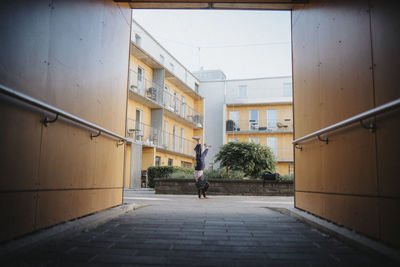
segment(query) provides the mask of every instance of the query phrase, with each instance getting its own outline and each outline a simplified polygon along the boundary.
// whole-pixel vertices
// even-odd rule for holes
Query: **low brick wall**
[[[232,180],[212,179],[208,179],[210,186],[207,192],[210,195],[242,195],[265,196],[293,196],[293,182],[286,182],[266,181],[263,188],[263,181],[259,180]],[[155,194],[170,194],[193,195],[197,194],[197,190],[193,179],[163,179],[155,178]]]

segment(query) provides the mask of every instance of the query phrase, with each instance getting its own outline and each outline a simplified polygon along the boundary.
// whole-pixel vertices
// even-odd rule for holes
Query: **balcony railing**
[[[226,120],[226,131],[229,132],[289,132],[293,131],[293,125],[291,119],[287,120],[240,120],[236,121],[232,120]]]
[[[167,91],[164,90],[163,97],[163,106],[170,111],[173,112],[184,119],[193,123],[198,127],[202,127],[203,123],[203,116],[188,105],[184,102],[179,99],[178,96],[173,95]]]
[[[137,94],[152,100],[161,105],[162,105],[162,87],[156,83],[146,79],[143,76],[140,80],[137,73],[131,69],[129,75],[129,89]]]
[[[195,156],[194,148],[195,146],[194,142],[191,140],[183,138],[175,134],[175,135],[159,129],[140,122],[133,119],[128,118],[128,138],[134,139],[137,142],[146,145],[155,146],[169,151],[187,155],[191,156]]]
[[[143,77],[138,79],[138,73],[130,68],[129,81],[129,89],[135,93],[152,100],[158,104],[165,107],[165,108],[174,113],[180,117],[194,124],[198,127],[202,127],[203,123],[203,116],[198,112],[181,100],[176,96],[165,90],[163,90],[161,86],[154,82],[148,80]]]

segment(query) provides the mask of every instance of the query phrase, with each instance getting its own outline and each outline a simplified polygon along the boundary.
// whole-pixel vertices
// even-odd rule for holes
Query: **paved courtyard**
[[[1,266],[178,266],[397,266],[382,256],[360,250],[342,243],[292,218],[269,209],[266,207],[293,207],[293,197],[252,197],[230,196],[212,196],[208,199],[199,199],[195,196],[156,195],[151,192],[128,191],[125,195],[125,202],[143,204],[148,206],[126,213],[97,227],[43,243],[15,257]]]

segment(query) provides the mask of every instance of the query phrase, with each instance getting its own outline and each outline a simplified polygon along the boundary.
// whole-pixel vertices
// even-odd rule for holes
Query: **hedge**
[[[154,178],[169,178],[170,174],[174,173],[175,172],[182,172],[187,174],[191,174],[193,175],[194,170],[190,168],[186,168],[175,166],[153,166],[148,168],[147,174],[148,182],[148,187],[154,188],[155,184],[154,183]]]

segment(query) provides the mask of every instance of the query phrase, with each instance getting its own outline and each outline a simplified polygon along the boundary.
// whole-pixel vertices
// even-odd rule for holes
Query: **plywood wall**
[[[27,1],[21,0],[0,4],[0,35],[2,39],[0,46],[0,83],[13,89],[29,95],[112,131],[123,136],[125,131],[128,63],[129,59],[130,18],[131,10],[126,6],[117,4],[112,1],[59,1],[50,3],[46,1]],[[61,119],[47,127],[40,123],[45,115],[40,111],[1,95],[0,100],[0,146],[3,150],[0,154],[0,213],[1,241],[5,240],[68,220],[122,204],[124,146],[117,146],[117,141],[101,136],[92,140],[88,130]]]
[[[399,23],[396,14],[398,7],[395,1],[312,1],[308,4],[298,5],[292,13],[294,102],[295,139],[400,97],[400,93],[398,89],[400,53],[398,48],[400,44]],[[398,179],[400,142],[397,138],[400,127],[400,111],[395,111],[376,118],[377,130],[373,133],[362,128],[357,124],[329,134],[329,144],[314,140],[303,143],[303,151],[295,150],[295,206],[375,238],[396,246],[400,246],[400,232],[396,230],[400,222],[400,180]]]

